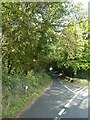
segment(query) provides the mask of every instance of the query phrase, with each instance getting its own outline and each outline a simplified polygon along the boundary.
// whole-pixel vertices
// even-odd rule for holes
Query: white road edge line
[[[64,83],[60,81],[62,85]]]
[[[63,82],[59,81],[61,82],[61,85],[62,83],[64,87],[75,94],[75,92],[65,85],[64,86]]]
[[[61,83],[61,85],[62,83],[64,87],[67,88],[67,89],[75,94],[77,94],[75,93],[84,87],[81,87],[75,90],[74,91],[70,89],[70,88],[65,85],[64,84],[64,83],[60,81]]]

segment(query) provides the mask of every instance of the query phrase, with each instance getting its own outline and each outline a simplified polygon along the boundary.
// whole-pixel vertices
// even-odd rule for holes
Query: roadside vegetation
[[[86,86],[87,85],[88,87],[89,83],[88,79],[86,79],[74,78],[75,81],[78,85],[82,86]]]
[[[44,87],[51,83],[52,79],[50,76],[51,72],[56,71],[60,74],[73,78],[85,79],[90,80],[89,74],[90,70],[90,37],[88,34],[88,20],[87,13],[82,7],[81,3],[74,4],[73,2],[36,2],[6,2],[2,4],[2,73],[3,91],[2,89],[3,95],[3,117],[9,117],[14,116],[24,108],[30,101],[32,102],[34,98],[40,94]],[[50,73],[50,68],[52,69]]]
[[[28,76],[24,76],[21,74],[8,75],[3,74],[3,79],[5,80],[3,84],[3,110],[2,112],[4,117],[15,117],[15,115],[16,115],[28,105],[33,102],[36,98],[37,97],[42,93],[43,90],[44,92],[45,87],[46,87],[51,83],[51,79],[50,76],[49,76],[45,73],[41,71],[37,72],[31,70],[27,75]]]

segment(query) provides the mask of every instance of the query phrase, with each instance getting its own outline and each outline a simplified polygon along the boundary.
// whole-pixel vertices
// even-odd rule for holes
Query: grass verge
[[[82,86],[85,86],[89,84],[89,81],[86,79],[74,78],[74,81],[78,84]]]
[[[51,83],[51,78],[46,73],[42,72],[38,72],[30,71],[27,76],[23,76],[19,74],[16,74],[12,76],[7,76],[7,82],[6,82],[7,84],[4,83],[3,86],[3,109],[2,114],[3,112],[2,116],[3,118],[7,118],[17,116],[18,113],[24,109],[27,105],[28,104],[32,103],[41,93],[44,89],[45,87],[46,89],[47,85]],[[4,76],[3,79],[6,79],[6,76]]]

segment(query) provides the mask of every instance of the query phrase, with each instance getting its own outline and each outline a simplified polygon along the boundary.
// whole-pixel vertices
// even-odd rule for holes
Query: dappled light
[[[88,117],[86,111],[84,116],[83,111],[87,110],[87,103],[85,104],[87,97],[87,92],[86,87],[83,91],[83,88],[87,86],[90,81],[90,42],[88,34],[88,18],[85,9],[83,9],[82,4],[76,2],[70,1],[68,2],[64,1],[61,2],[1,2],[2,10],[2,28],[0,28],[0,36],[2,30],[2,36],[1,40],[2,44],[2,87],[3,85],[2,92],[2,107],[3,105],[2,116],[3,118],[14,117],[21,115],[25,118],[33,117],[47,117],[52,118],[58,115],[61,117],[65,117],[64,114],[68,117],[68,111],[70,116],[71,117],[75,117],[76,113],[78,118],[79,113],[84,117]],[[75,115],[72,113],[75,108]],[[27,106],[30,107],[26,110]],[[79,111],[82,110],[82,113]]]

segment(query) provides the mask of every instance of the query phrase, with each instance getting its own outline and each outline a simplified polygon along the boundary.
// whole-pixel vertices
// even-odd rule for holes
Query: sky
[[[78,2],[82,2],[85,9],[88,9],[88,3],[90,0],[72,0],[77,3]]]

